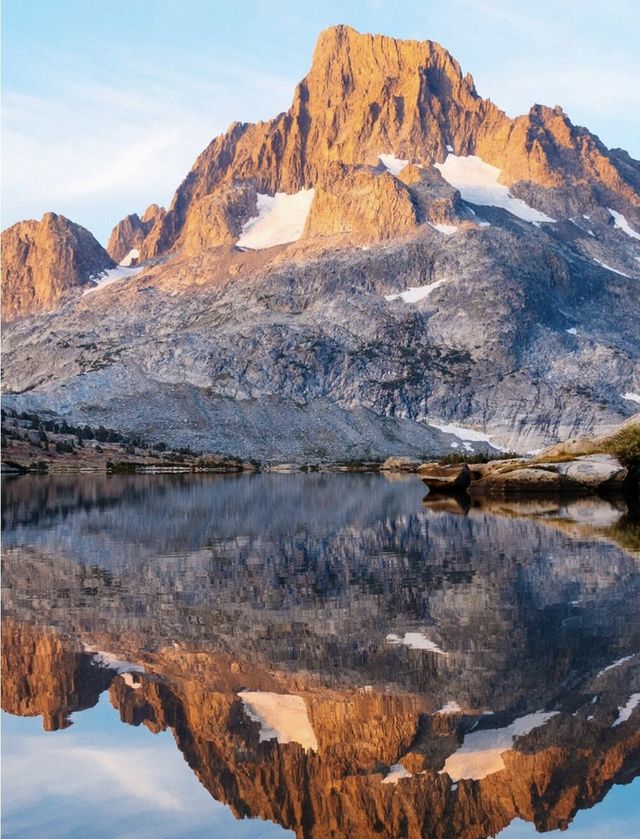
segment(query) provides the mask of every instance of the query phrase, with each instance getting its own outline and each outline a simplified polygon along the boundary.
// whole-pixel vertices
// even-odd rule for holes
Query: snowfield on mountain
[[[593,133],[574,125],[561,109],[536,105],[514,120],[477,92],[473,81],[441,45],[364,34],[342,25],[320,34],[308,75],[297,85],[290,110],[265,123],[235,123],[201,153],[166,210],[155,205],[116,224],[106,253],[89,233],[61,216],[17,224],[3,233],[4,298],[3,367],[6,405],[17,410],[52,411],[76,423],[100,424],[161,442],[269,462],[301,463],[415,457],[488,446],[526,452],[578,434],[605,434],[634,413],[640,383],[640,164],[621,149],[607,149]],[[49,254],[71,254],[62,268]]]

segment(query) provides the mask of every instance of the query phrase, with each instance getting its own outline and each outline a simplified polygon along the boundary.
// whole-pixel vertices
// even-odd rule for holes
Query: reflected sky
[[[237,820],[228,808],[213,799],[188,767],[169,732],[153,734],[144,727],[124,726],[105,693],[94,708],[73,715],[73,726],[57,733],[43,732],[40,718],[24,718],[2,713],[2,760],[4,767],[2,786],[2,834],[7,839],[42,838],[65,839],[90,835],[94,839],[126,839],[174,839],[178,837],[221,839],[231,836],[238,839],[282,839],[295,835],[272,823],[258,820]]]
[[[567,830],[552,830],[542,835],[546,837],[571,837],[571,839],[638,839],[640,835],[639,821],[640,779],[637,779],[627,786],[614,786],[601,803],[593,809],[579,812]],[[497,839],[540,839],[540,835],[533,825],[518,819],[497,835]]]

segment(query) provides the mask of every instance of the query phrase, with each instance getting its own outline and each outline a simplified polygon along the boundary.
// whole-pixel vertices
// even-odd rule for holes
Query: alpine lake
[[[484,839],[566,835],[570,839],[638,839],[640,826],[640,520],[633,499],[556,497],[476,501],[433,497],[415,475],[265,473],[250,475],[88,475],[22,476],[5,480],[3,518],[2,700],[3,836],[12,837],[186,837],[251,837]]]

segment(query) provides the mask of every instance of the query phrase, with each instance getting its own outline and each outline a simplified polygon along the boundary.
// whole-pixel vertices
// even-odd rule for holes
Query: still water
[[[473,505],[427,498],[420,479],[343,474],[247,476],[91,476],[23,477],[6,481],[3,514],[2,706],[3,710],[3,835],[7,837],[386,837],[445,839],[524,839],[538,834],[637,839],[640,814],[640,527],[623,500],[551,500]]]

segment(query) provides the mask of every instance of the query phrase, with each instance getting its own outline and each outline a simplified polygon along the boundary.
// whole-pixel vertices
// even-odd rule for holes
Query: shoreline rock
[[[417,470],[419,475],[430,490],[434,490],[441,492],[458,493],[467,489],[471,483],[471,472],[467,464],[443,465],[434,462],[421,465]]]
[[[500,462],[492,469],[483,470],[479,478],[471,483],[469,489],[470,495],[561,492],[586,494],[603,490],[622,490],[628,475],[628,470],[614,456],[603,454],[596,454],[576,458],[572,460],[558,463],[513,462],[500,466]]]

